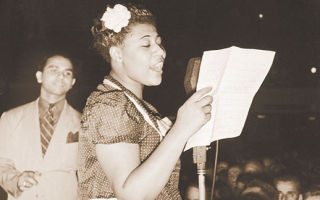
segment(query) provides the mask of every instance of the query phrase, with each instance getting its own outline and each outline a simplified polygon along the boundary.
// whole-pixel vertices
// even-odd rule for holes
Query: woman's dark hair
[[[100,15],[99,18],[94,20],[94,24],[91,29],[92,34],[93,36],[93,40],[92,47],[99,52],[108,63],[110,63],[110,57],[109,50],[111,46],[121,45],[126,35],[126,34],[130,32],[130,26],[137,24],[150,24],[156,27],[155,19],[153,15],[150,11],[143,7],[131,4],[127,4],[129,5],[124,5],[128,10],[130,12],[131,16],[129,20],[129,24],[121,29],[121,31],[117,33],[107,28],[103,24],[104,22],[100,20],[103,14]],[[106,8],[113,8],[114,6],[107,5]]]

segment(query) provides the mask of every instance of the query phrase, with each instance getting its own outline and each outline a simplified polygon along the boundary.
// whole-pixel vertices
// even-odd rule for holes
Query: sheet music
[[[197,90],[209,86],[213,88],[211,95],[213,96],[212,111],[212,119],[195,134],[190,138],[186,145],[185,150],[187,150],[195,146],[205,146],[216,140],[235,137],[240,135],[244,126],[250,106],[255,95],[262,83],[271,67],[275,53],[276,52],[253,49],[244,49],[233,46],[225,49],[206,51],[203,53],[197,86]]]

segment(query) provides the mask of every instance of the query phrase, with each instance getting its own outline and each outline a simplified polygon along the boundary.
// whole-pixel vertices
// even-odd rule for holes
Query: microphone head
[[[200,67],[201,61],[201,57],[194,57],[196,58],[191,58],[188,63],[186,72],[184,80],[184,85],[186,93],[189,96],[196,91],[196,87],[198,79]]]

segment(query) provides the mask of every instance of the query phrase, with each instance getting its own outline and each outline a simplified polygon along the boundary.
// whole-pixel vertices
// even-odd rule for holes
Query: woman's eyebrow
[[[141,37],[140,40],[143,40],[141,39],[152,37],[149,35],[145,35]]]
[[[151,37],[151,35],[145,35],[141,37],[140,36],[140,41],[142,39]],[[156,38],[161,38],[161,36],[157,34],[155,37]]]

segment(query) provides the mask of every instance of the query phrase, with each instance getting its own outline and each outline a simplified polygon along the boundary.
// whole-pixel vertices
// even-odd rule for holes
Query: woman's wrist
[[[188,140],[193,134],[192,130],[189,129],[185,126],[183,126],[180,124],[175,123],[172,127],[170,131],[172,134],[176,134],[180,141],[184,141],[185,144]]]

